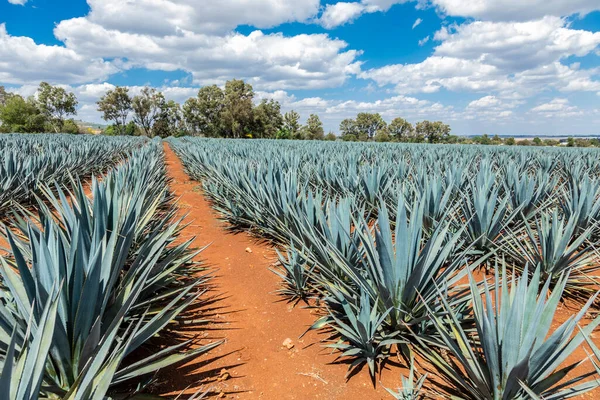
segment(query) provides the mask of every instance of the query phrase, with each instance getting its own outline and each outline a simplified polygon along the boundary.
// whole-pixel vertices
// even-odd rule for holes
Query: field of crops
[[[95,399],[124,398],[145,389],[155,371],[198,356],[216,346],[217,342],[193,346],[173,328],[194,321],[181,315],[190,304],[199,302],[207,279],[204,269],[192,260],[198,252],[190,248],[190,241],[177,241],[182,224],[168,188],[160,140],[58,136],[10,136],[3,139],[5,166],[0,179],[7,184],[1,195],[14,213],[3,233],[10,250],[9,255],[1,259],[0,344],[1,375],[0,380],[0,399]],[[107,172],[93,177],[88,186],[78,179],[109,167]],[[31,203],[34,196],[36,213],[15,204],[23,199]]]
[[[596,370],[576,370],[579,360],[566,359],[592,337],[600,318],[596,318],[599,262],[596,246],[600,237],[600,158],[596,150],[562,149],[520,149],[497,147],[322,143],[170,139],[170,144],[182,159],[190,175],[203,183],[203,189],[233,229],[249,229],[258,235],[272,239],[280,248],[281,295],[294,302],[304,301],[317,309],[321,316],[311,328],[325,332],[327,346],[337,351],[340,357],[350,359],[350,375],[366,365],[374,379],[384,364],[399,357],[409,366],[421,362],[420,371],[429,370],[432,380],[415,373],[403,380],[403,389],[392,394],[398,399],[415,398],[427,391],[432,398],[446,397],[472,399],[568,398],[598,386]],[[558,324],[555,315],[566,304],[572,307],[571,317]]]
[[[208,300],[210,272],[200,261],[204,257],[183,231],[201,235],[202,230],[183,217],[174,196],[163,149],[165,143],[177,154],[191,178],[197,181],[230,230],[268,239],[279,255],[272,272],[281,280],[277,296],[263,299],[265,309],[281,298],[300,308],[309,307],[314,317],[309,331],[319,333],[324,345],[349,365],[348,377],[366,373],[377,386],[382,369],[393,369],[399,389],[389,391],[389,399],[563,399],[582,395],[600,385],[600,352],[594,344],[599,319],[597,294],[600,278],[600,153],[593,149],[555,149],[434,145],[169,138],[166,142],[139,138],[45,135],[3,135],[0,139],[4,160],[0,172],[0,208],[5,226],[2,233],[7,253],[0,258],[0,399],[123,399],[158,391],[157,371],[205,358],[223,342],[190,335],[205,330],[206,316],[199,311]],[[204,397],[210,383],[200,381],[184,395],[190,399]]]

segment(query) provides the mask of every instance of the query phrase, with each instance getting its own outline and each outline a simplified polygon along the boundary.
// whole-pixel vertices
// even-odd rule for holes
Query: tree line
[[[450,136],[451,127],[440,121],[424,121],[413,124],[399,117],[387,123],[379,113],[359,113],[355,119],[344,119],[339,126],[339,137],[331,131],[326,135],[319,115],[311,114],[303,125],[300,114],[293,110],[282,114],[280,103],[274,100],[262,100],[256,104],[254,90],[250,84],[235,79],[226,82],[224,88],[214,85],[202,87],[196,96],[188,99],[182,104],[166,99],[164,94],[154,88],[144,87],[139,94],[132,96],[127,87],[115,87],[98,100],[97,107],[104,120],[110,123],[103,133],[111,135],[143,135],[151,137],[182,136],[186,135],[228,138],[256,138],[310,140],[331,140],[358,141],[471,144],[492,145],[512,145],[555,146],[560,145],[560,141],[549,139],[518,140],[485,135],[472,137]],[[86,132],[71,118],[77,114],[78,101],[75,94],[57,86],[41,82],[34,96],[25,97],[7,91],[0,85],[0,132],[33,133],[49,132],[74,133]],[[571,139],[565,144],[570,147],[600,147],[598,139]]]
[[[260,138],[321,140],[326,138],[321,120],[316,114],[310,115],[305,125],[300,124],[300,115],[293,110],[282,115],[280,103],[274,100],[263,100],[255,104],[255,93],[252,86],[241,80],[229,80],[222,89],[216,85],[201,87],[196,97],[189,98],[181,105],[171,100],[167,101],[161,92],[149,87],[142,88],[141,94],[131,97],[127,87],[117,87],[107,92],[97,103],[104,120],[112,123],[105,133],[112,134],[141,134],[152,137],[157,136],[161,137],[191,135],[197,136],[231,138]]]
[[[75,122],[70,116],[75,116],[78,104],[75,94],[67,92],[65,89],[41,82],[37,90],[37,96],[24,97],[18,94],[7,92],[4,87],[0,85],[0,132],[29,133],[42,133],[47,132],[60,133],[79,133],[79,128]]]

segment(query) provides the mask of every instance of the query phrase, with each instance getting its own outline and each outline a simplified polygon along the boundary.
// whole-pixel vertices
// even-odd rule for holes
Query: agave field
[[[204,194],[233,231],[248,231],[273,243],[279,257],[272,270],[282,281],[278,294],[291,303],[311,308],[316,318],[309,329],[320,333],[324,345],[350,366],[347,375],[370,374],[374,384],[385,367],[409,372],[397,375],[399,389],[388,389],[390,399],[565,399],[593,391],[600,385],[600,353],[593,338],[600,322],[598,293],[600,280],[600,152],[589,149],[551,149],[433,145],[168,138],[167,143],[181,159],[189,175],[202,184]],[[222,343],[184,334],[191,326],[201,330],[205,321],[194,312],[207,300],[209,273],[197,260],[203,257],[181,233],[191,227],[181,218],[167,173],[161,139],[49,135],[3,135],[0,140],[4,158],[0,172],[0,207],[5,254],[0,257],[0,399],[149,399],[148,390],[156,384],[156,372],[201,357]],[[203,388],[189,399],[206,396]]]
[[[4,153],[0,197],[3,201],[5,224],[2,234],[8,245],[7,255],[0,258],[0,399],[108,399],[131,398],[152,382],[154,372],[206,353],[220,343],[191,343],[192,339],[177,334],[175,327],[194,322],[183,315],[189,304],[200,302],[208,277],[202,266],[191,260],[199,253],[190,247],[191,241],[177,240],[183,224],[168,188],[161,141],[136,138],[123,138],[14,135],[0,138]]]
[[[462,399],[560,399],[578,396],[596,388],[600,382],[596,365],[599,354],[592,338],[600,320],[597,316],[600,262],[597,246],[600,236],[600,154],[595,150],[393,144],[323,143],[319,142],[235,141],[193,138],[168,139],[170,145],[182,160],[189,175],[201,183],[205,193],[233,230],[247,230],[272,241],[279,250],[279,266],[273,270],[283,279],[280,294],[293,303],[305,303],[319,314],[311,329],[323,332],[325,344],[350,364],[349,376],[365,369],[376,383],[379,371],[390,362],[402,363],[411,372],[398,381],[402,387],[389,393],[397,399],[443,398]],[[596,354],[573,360],[571,354],[585,345]],[[570,316],[557,323],[558,309],[570,309]]]

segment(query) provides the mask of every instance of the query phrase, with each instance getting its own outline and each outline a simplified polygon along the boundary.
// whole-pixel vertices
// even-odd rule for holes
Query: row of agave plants
[[[177,240],[183,225],[169,190],[160,141],[152,141],[137,150],[123,163],[91,182],[91,196],[87,196],[85,187],[75,177],[67,190],[59,185],[42,187],[36,214],[19,207],[9,226],[5,226],[3,234],[10,246],[9,256],[0,257],[0,399],[108,399],[131,398],[145,391],[154,380],[156,371],[198,356],[217,346],[220,342],[198,343],[195,339],[177,335],[182,324],[197,324],[185,312],[192,304],[200,308],[208,277],[202,266],[191,260],[199,253],[191,248],[191,241]]]
[[[570,398],[599,386],[595,372],[565,378],[581,361],[564,366],[567,357],[587,340],[600,322],[600,316],[585,324],[586,316],[595,311],[600,267],[596,246],[600,237],[600,163],[597,152],[574,150],[551,151],[462,146],[451,146],[277,143],[268,141],[238,142],[201,139],[170,139],[170,143],[183,160],[188,172],[201,183],[216,207],[235,229],[248,229],[272,239],[284,249],[280,255],[281,268],[275,271],[285,281],[281,293],[294,301],[305,300],[323,314],[312,327],[328,333],[327,346],[339,351],[341,359],[350,359],[350,375],[367,365],[372,377],[397,354],[413,371],[400,392],[392,392],[397,398],[446,397],[461,399]],[[551,327],[560,301],[576,301],[581,310],[555,329]],[[426,386],[424,377],[413,374],[415,358],[434,371],[435,378]],[[474,277],[477,269],[487,271],[488,279],[478,283]]]
[[[132,150],[144,144],[145,140],[141,138],[123,137],[110,137],[86,135],[67,135],[45,134],[26,135],[18,134],[7,134],[0,136],[0,211],[7,211],[15,204],[22,204],[32,200],[33,195],[38,192],[41,186],[50,182],[67,183],[70,175],[87,176],[94,173],[102,172],[107,168],[112,166],[124,157]]]

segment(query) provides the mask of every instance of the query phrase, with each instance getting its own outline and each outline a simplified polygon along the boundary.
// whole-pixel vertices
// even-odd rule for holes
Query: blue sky
[[[33,95],[41,79],[70,88],[80,99],[79,118],[96,122],[101,120],[94,103],[107,90],[117,85],[129,86],[134,94],[147,84],[161,89],[168,97],[181,102],[195,94],[201,85],[220,84],[231,78],[243,78],[254,86],[258,98],[273,98],[281,102],[284,110],[295,109],[305,118],[316,112],[329,130],[336,132],[340,121],[361,112],[380,112],[387,121],[399,116],[415,122],[425,119],[449,122],[455,134],[555,135],[600,133],[600,2],[594,0],[363,0],[356,1],[282,0],[77,0],[0,0],[0,84],[24,95]]]

